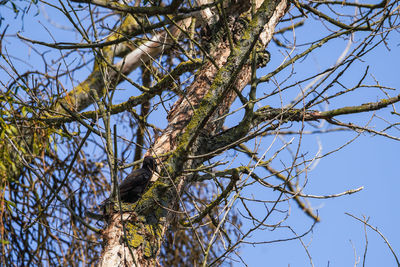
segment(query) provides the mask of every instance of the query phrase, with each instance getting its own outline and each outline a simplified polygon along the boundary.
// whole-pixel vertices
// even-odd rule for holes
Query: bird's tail
[[[104,214],[101,214],[89,211],[85,211],[87,212],[85,213],[86,217],[91,218],[97,220],[104,220],[105,217]]]

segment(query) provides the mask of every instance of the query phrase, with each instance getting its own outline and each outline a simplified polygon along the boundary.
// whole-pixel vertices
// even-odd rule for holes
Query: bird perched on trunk
[[[125,178],[119,186],[120,197],[121,201],[126,202],[133,203],[137,201],[143,193],[146,187],[152,176],[153,171],[156,169],[156,163],[153,157],[149,156],[146,156],[143,161],[142,168],[134,170]]]
[[[150,180],[153,172],[156,168],[156,163],[153,157],[149,156],[144,158],[142,168],[134,170],[125,178],[119,186],[120,198],[123,202],[133,203],[139,200]],[[106,206],[112,204],[112,202],[109,198],[101,203],[100,207],[102,210],[102,214],[98,214],[90,211],[86,211],[86,216],[95,219],[99,220],[103,220],[107,217]]]

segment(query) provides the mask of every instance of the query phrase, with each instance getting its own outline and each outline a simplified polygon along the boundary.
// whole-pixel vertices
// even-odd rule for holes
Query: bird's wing
[[[137,187],[141,187],[147,183],[151,176],[151,172],[147,170],[143,169],[137,169],[130,173],[122,182],[119,186],[120,194],[122,195],[129,192],[130,191]]]

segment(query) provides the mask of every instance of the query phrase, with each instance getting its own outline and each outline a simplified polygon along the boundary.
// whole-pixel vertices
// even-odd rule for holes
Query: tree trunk
[[[218,43],[210,53],[215,62],[207,61],[198,72],[186,95],[180,98],[168,114],[168,126],[156,140],[152,148],[147,154],[157,157],[162,177],[156,181],[144,195],[140,201],[132,205],[133,212],[116,213],[111,218],[109,223],[103,233],[105,244],[101,260],[101,266],[157,266],[157,259],[165,232],[174,220],[174,211],[179,205],[179,197],[191,177],[183,175],[183,170],[197,168],[205,159],[190,159],[189,155],[195,155],[204,151],[200,149],[198,141],[199,136],[215,134],[221,130],[223,120],[212,123],[214,119],[226,113],[237,96],[236,90],[240,91],[250,82],[251,74],[251,67],[250,54],[253,50],[257,41],[261,40],[263,48],[267,45],[279,20],[285,13],[288,4],[286,0],[261,2],[257,11],[239,38],[240,42],[231,50],[228,41]],[[173,153],[167,159],[158,157],[167,153]]]

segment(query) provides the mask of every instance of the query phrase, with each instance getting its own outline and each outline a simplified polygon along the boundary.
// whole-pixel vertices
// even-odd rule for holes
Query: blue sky
[[[312,233],[302,239],[312,257],[314,266],[354,266],[355,256],[362,260],[365,243],[363,224],[344,214],[348,212],[358,217],[366,216],[370,218],[369,223],[378,228],[388,239],[395,251],[400,252],[400,232],[398,228],[400,213],[397,206],[400,183],[398,167],[400,145],[398,141],[363,133],[360,137],[343,149],[321,160],[315,169],[308,173],[308,182],[304,193],[316,195],[334,194],[363,186],[363,190],[355,194],[332,199],[310,199],[311,206],[318,210],[321,220],[315,227]],[[400,78],[398,64],[400,39],[398,34],[392,34],[388,40],[390,51],[381,45],[356,64],[346,75],[343,81],[350,85],[355,83],[367,66],[376,79],[383,85],[393,87],[396,91],[388,91],[391,96],[400,94]],[[310,262],[299,240],[254,246],[243,246],[239,254],[249,266],[310,266]],[[19,18],[12,21],[13,13],[1,7],[0,13],[5,19],[0,29],[2,31],[5,25],[11,21],[7,34],[14,33],[18,30],[26,37],[39,40],[50,41],[49,35],[41,24],[48,24],[41,11],[36,17],[34,12],[30,12],[22,26]],[[345,47],[345,41],[341,40],[333,43],[313,53],[296,67],[296,79],[321,70],[332,65]],[[323,154],[352,139],[356,134],[352,132],[335,132],[319,135],[319,139],[314,135],[304,135],[302,142],[302,151],[315,154],[318,149],[318,142],[322,142]],[[367,228],[368,240],[367,266],[396,266],[394,258],[384,242],[375,232]],[[9,54],[17,53],[19,57],[26,60],[29,64],[22,64],[17,60],[13,61],[21,70],[28,69],[30,63],[34,68],[43,66],[37,55],[11,37],[2,42]],[[347,105],[358,105],[366,102],[379,100],[386,97],[376,89],[361,89],[330,104],[329,109]],[[284,225],[291,225],[298,235],[308,229],[313,222],[291,200],[290,205],[290,217]],[[258,232],[247,241],[272,240],[292,236],[286,228],[272,232],[267,230]],[[309,25],[296,32],[298,44],[314,38],[320,29],[316,26]],[[264,75],[279,65],[282,59],[278,48],[271,44],[272,59],[268,66],[257,74]],[[356,122],[362,125],[368,121],[372,113],[341,116],[338,118],[345,122]],[[268,199],[272,199],[277,196],[276,192],[258,186],[252,188],[254,195]],[[63,30],[54,31],[54,27],[48,26],[58,41],[66,41],[76,37]],[[393,121],[399,118],[390,114],[391,108],[387,108],[376,113]],[[121,101],[135,93],[128,90],[119,93],[116,99]],[[60,24],[66,24],[66,19],[51,13],[51,19]],[[261,85],[260,93],[273,89],[273,83],[266,83]],[[240,112],[226,121],[228,124],[242,117]],[[371,123],[378,128],[384,127],[381,121],[375,120]],[[163,113],[152,117],[154,121],[164,120]],[[298,140],[298,136],[286,136],[287,140],[294,137],[294,145]],[[89,70],[82,70],[79,75],[84,78]],[[266,211],[260,207],[255,213],[261,215]],[[5,72],[0,72],[0,79],[7,80]],[[288,160],[288,155],[283,153],[280,160]],[[273,137],[265,140],[265,145],[269,145]],[[371,84],[374,79],[370,75],[367,80]],[[299,92],[292,91],[287,94],[293,96]],[[359,40],[361,35],[355,34],[355,41]],[[278,108],[280,104],[268,103]],[[278,140],[275,145],[279,147],[281,144]],[[234,266],[243,266],[240,262]],[[43,50],[51,50],[47,48],[39,48]],[[251,226],[245,223],[244,227]],[[246,158],[240,159],[246,162]]]
[[[369,223],[379,229],[387,238],[396,252],[400,251],[400,233],[397,228],[400,217],[397,206],[397,190],[400,185],[400,176],[397,169],[399,162],[398,153],[400,142],[382,137],[364,133],[347,147],[321,160],[316,168],[308,173],[308,183],[304,192],[308,194],[321,195],[335,194],[364,186],[363,190],[354,194],[332,199],[310,199],[311,206],[318,210],[321,220],[315,227],[313,233],[303,239],[312,257],[314,266],[354,266],[355,258],[362,261],[357,265],[362,266],[363,255],[365,247],[365,238],[363,224],[344,214],[346,212],[361,218],[365,216],[370,218]],[[390,96],[399,95],[400,81],[397,65],[399,56],[399,34],[392,34],[388,40],[390,51],[381,45],[365,57],[363,62],[358,62],[355,68],[351,68],[343,82],[354,84],[363,74],[367,65],[370,69],[370,73],[383,85],[397,89],[389,92]],[[248,246],[242,250],[240,254],[249,266],[311,266],[306,251],[298,240],[255,246]],[[396,261],[381,237],[376,233],[367,228],[368,240],[368,247],[365,266],[397,266]],[[329,45],[323,53],[317,52],[296,69],[297,73],[317,71],[332,65],[347,43],[342,41]],[[319,140],[325,153],[352,139],[356,134],[352,132],[333,132],[317,136],[304,136],[302,147],[304,151],[315,152]],[[332,109],[345,105],[353,106],[382,99],[384,95],[372,89],[362,89],[348,96],[331,102],[328,109]],[[291,217],[285,225],[291,225],[299,235],[308,228],[312,221],[300,211],[295,203],[291,203]],[[344,122],[356,122],[363,126],[370,119],[372,112],[363,114],[344,115],[337,118]],[[272,240],[281,236],[268,231],[253,236],[254,240]],[[399,120],[391,114],[392,108],[387,108],[375,113],[394,122]],[[315,31],[305,30],[296,32],[298,39],[307,40],[314,37]],[[378,129],[385,125],[377,119],[370,124]],[[261,187],[261,194],[268,194]],[[274,64],[274,58],[275,53],[270,64]],[[267,71],[259,73],[264,76]],[[356,33],[355,40],[360,37]],[[240,262],[236,266],[243,266]]]

